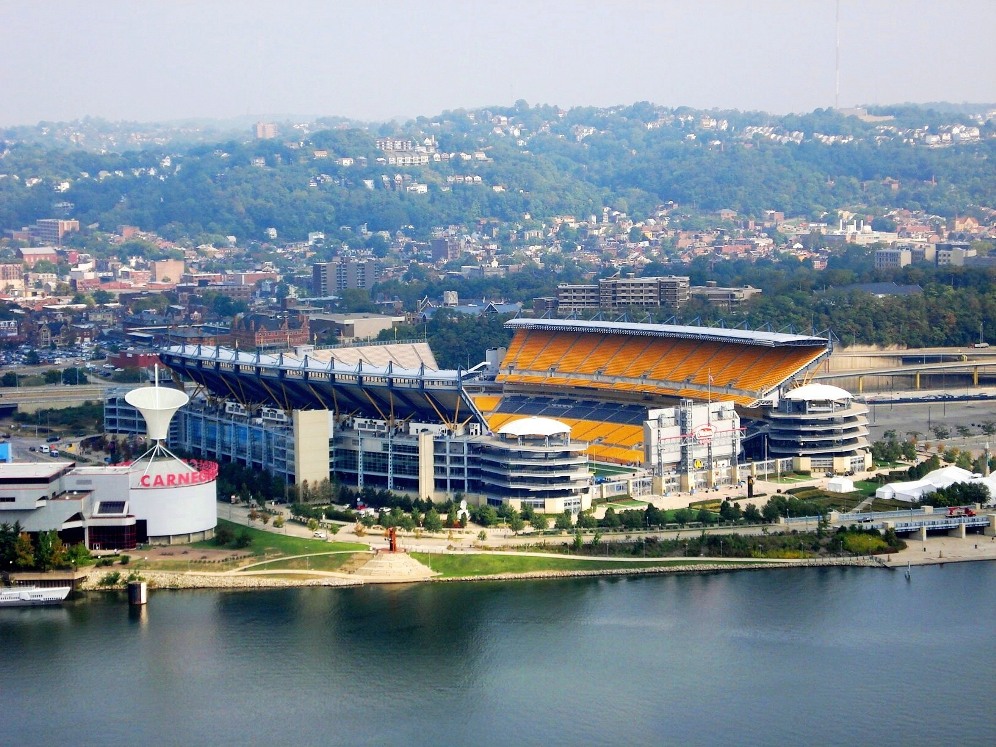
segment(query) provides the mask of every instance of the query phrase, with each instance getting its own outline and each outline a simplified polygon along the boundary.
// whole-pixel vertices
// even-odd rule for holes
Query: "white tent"
[[[947,466],[931,472],[926,475],[920,480],[915,481],[891,483],[876,490],[876,498],[890,499],[909,502],[919,501],[923,496],[956,483],[983,482],[990,488],[990,493],[995,496],[996,481],[995,477],[982,478],[967,470],[954,466]]]
[[[851,479],[844,477],[836,477],[828,481],[827,486],[827,492],[844,493],[853,492],[855,489],[853,481]]]

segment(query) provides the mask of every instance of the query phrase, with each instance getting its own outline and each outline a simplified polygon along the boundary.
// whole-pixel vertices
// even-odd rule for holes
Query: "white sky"
[[[512,104],[516,99],[563,106],[627,104],[644,100],[668,106],[799,112],[835,105],[835,0],[238,0],[0,0],[0,126],[90,117],[144,121],[197,117],[338,115],[367,120],[434,115],[446,109]],[[840,0],[840,105],[938,101],[996,102],[996,0]]]

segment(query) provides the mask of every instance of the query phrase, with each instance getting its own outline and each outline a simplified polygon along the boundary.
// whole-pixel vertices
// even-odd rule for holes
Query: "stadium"
[[[334,478],[352,487],[376,486],[438,500],[460,494],[475,502],[526,504],[547,512],[584,510],[594,497],[690,491],[740,481],[761,462],[772,418],[787,392],[805,381],[833,351],[830,337],[707,327],[616,322],[513,318],[505,324],[514,334],[508,349],[489,350],[485,361],[467,370],[440,370],[426,342],[378,344],[317,349],[307,346],[275,355],[207,345],[166,346],[159,356],[181,379],[195,383],[194,403],[178,412],[169,444],[199,457],[235,461],[274,472],[297,484]],[[869,459],[863,411],[844,396],[828,405],[851,423],[848,440],[825,439],[824,448],[794,455],[779,451],[785,468],[842,472],[863,467]],[[110,402],[106,414],[109,431],[126,421],[125,407]],[[814,413],[828,403],[813,403]]]

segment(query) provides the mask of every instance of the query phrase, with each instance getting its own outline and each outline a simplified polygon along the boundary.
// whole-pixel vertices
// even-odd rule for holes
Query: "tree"
[[[508,523],[509,527],[514,534],[517,534],[524,529],[525,523],[521,516],[518,512],[513,511],[511,515],[508,518]]]
[[[566,531],[572,528],[573,524],[573,519],[569,510],[566,510],[557,516],[554,523],[555,528],[562,531]]]
[[[73,367],[63,370],[61,378],[63,385],[79,385],[89,383],[86,373],[86,371],[77,367]]]
[[[946,439],[950,437],[950,430],[947,426],[942,424],[938,424],[931,427],[931,431],[938,440],[942,440]]]
[[[215,530],[214,542],[216,545],[223,546],[227,545],[233,542],[235,538],[235,534],[233,530],[226,526],[220,526]]]
[[[901,454],[904,460],[913,461],[916,459],[916,444],[912,441],[906,441],[901,446]]]
[[[577,517],[576,526],[580,529],[593,529],[597,527],[598,523],[593,511],[590,509],[580,513]]]
[[[495,508],[486,504],[478,507],[475,512],[475,521],[482,526],[488,527],[497,524],[498,518]]]
[[[535,531],[542,531],[548,529],[548,519],[546,515],[538,512],[533,514],[532,518],[530,520],[530,524]]]
[[[765,505],[761,512],[761,515],[766,522],[771,523],[777,520],[780,515],[778,504],[774,499],[770,499]]]
[[[728,500],[724,500],[720,507],[720,518],[724,521],[737,521],[742,517],[742,513],[739,504],[732,503]]]
[[[310,518],[307,523],[307,527],[309,531],[313,532],[317,530],[319,525],[318,521],[314,518]]]
[[[428,532],[433,533],[441,531],[443,527],[443,523],[440,515],[436,509],[432,507],[425,513],[424,520],[424,527]]]
[[[761,522],[763,518],[762,514],[754,504],[749,504],[744,510],[744,519],[749,523],[755,524]]]
[[[29,535],[22,531],[18,536],[14,548],[14,556],[13,561],[14,567],[23,570],[33,568],[35,561],[35,552]]]
[[[242,528],[236,537],[235,542],[235,548],[242,549],[249,547],[252,543],[252,536],[247,528]]]
[[[599,523],[600,526],[611,528],[618,528],[622,523],[621,519],[612,506],[607,508],[602,520]]]
[[[580,552],[583,547],[583,539],[580,531],[576,531],[572,543],[572,549],[576,552]]]

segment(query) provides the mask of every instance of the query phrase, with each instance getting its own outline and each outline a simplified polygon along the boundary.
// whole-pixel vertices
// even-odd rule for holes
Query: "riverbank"
[[[917,539],[906,539],[907,548],[898,553],[894,553],[882,558],[889,567],[904,567],[908,565],[932,565],[953,562],[988,561],[996,561],[996,538],[979,534],[963,538],[944,536],[931,536],[925,542]]]
[[[376,577],[309,571],[282,571],[278,574],[266,575],[262,573],[222,572],[217,573],[141,571],[141,580],[148,582],[151,589],[221,589],[244,590],[285,588],[315,586],[334,587],[348,587],[372,584],[429,583],[445,583],[475,581],[489,581],[674,574],[699,574],[751,570],[764,570],[789,568],[845,566],[854,567],[883,567],[882,561],[873,557],[850,557],[760,561],[749,559],[705,559],[682,565],[655,565],[649,561],[646,567],[632,567],[560,570],[544,570],[516,573],[503,573],[446,577],[436,576],[422,578],[382,576]],[[78,588],[85,591],[118,591],[125,587],[123,582],[114,586],[101,586],[99,574],[93,574]],[[673,563],[675,558],[662,558],[661,563]]]
[[[499,581],[577,577],[715,573],[749,570],[753,571],[788,568],[838,566],[892,568],[941,564],[955,562],[996,561],[996,540],[982,535],[972,535],[965,539],[944,536],[928,538],[926,542],[907,540],[907,549],[889,555],[760,560],[745,558],[698,558],[685,564],[674,564],[682,558],[660,558],[660,566],[649,560],[645,567],[634,567],[628,559],[620,559],[620,568],[545,570],[452,576],[434,575],[415,579],[409,574],[368,576],[332,571],[282,569],[278,571],[229,570],[216,572],[199,571],[161,571],[143,568],[137,572],[154,589],[221,589],[244,590],[284,588],[309,586],[346,587],[376,584],[420,583],[427,582]],[[100,586],[104,574],[93,572],[77,588],[88,591],[121,590],[125,580],[115,586]],[[529,555],[563,559],[563,555],[536,552],[518,553],[460,551],[460,555],[485,554],[503,556]],[[605,562],[604,558],[593,558],[591,562]]]

